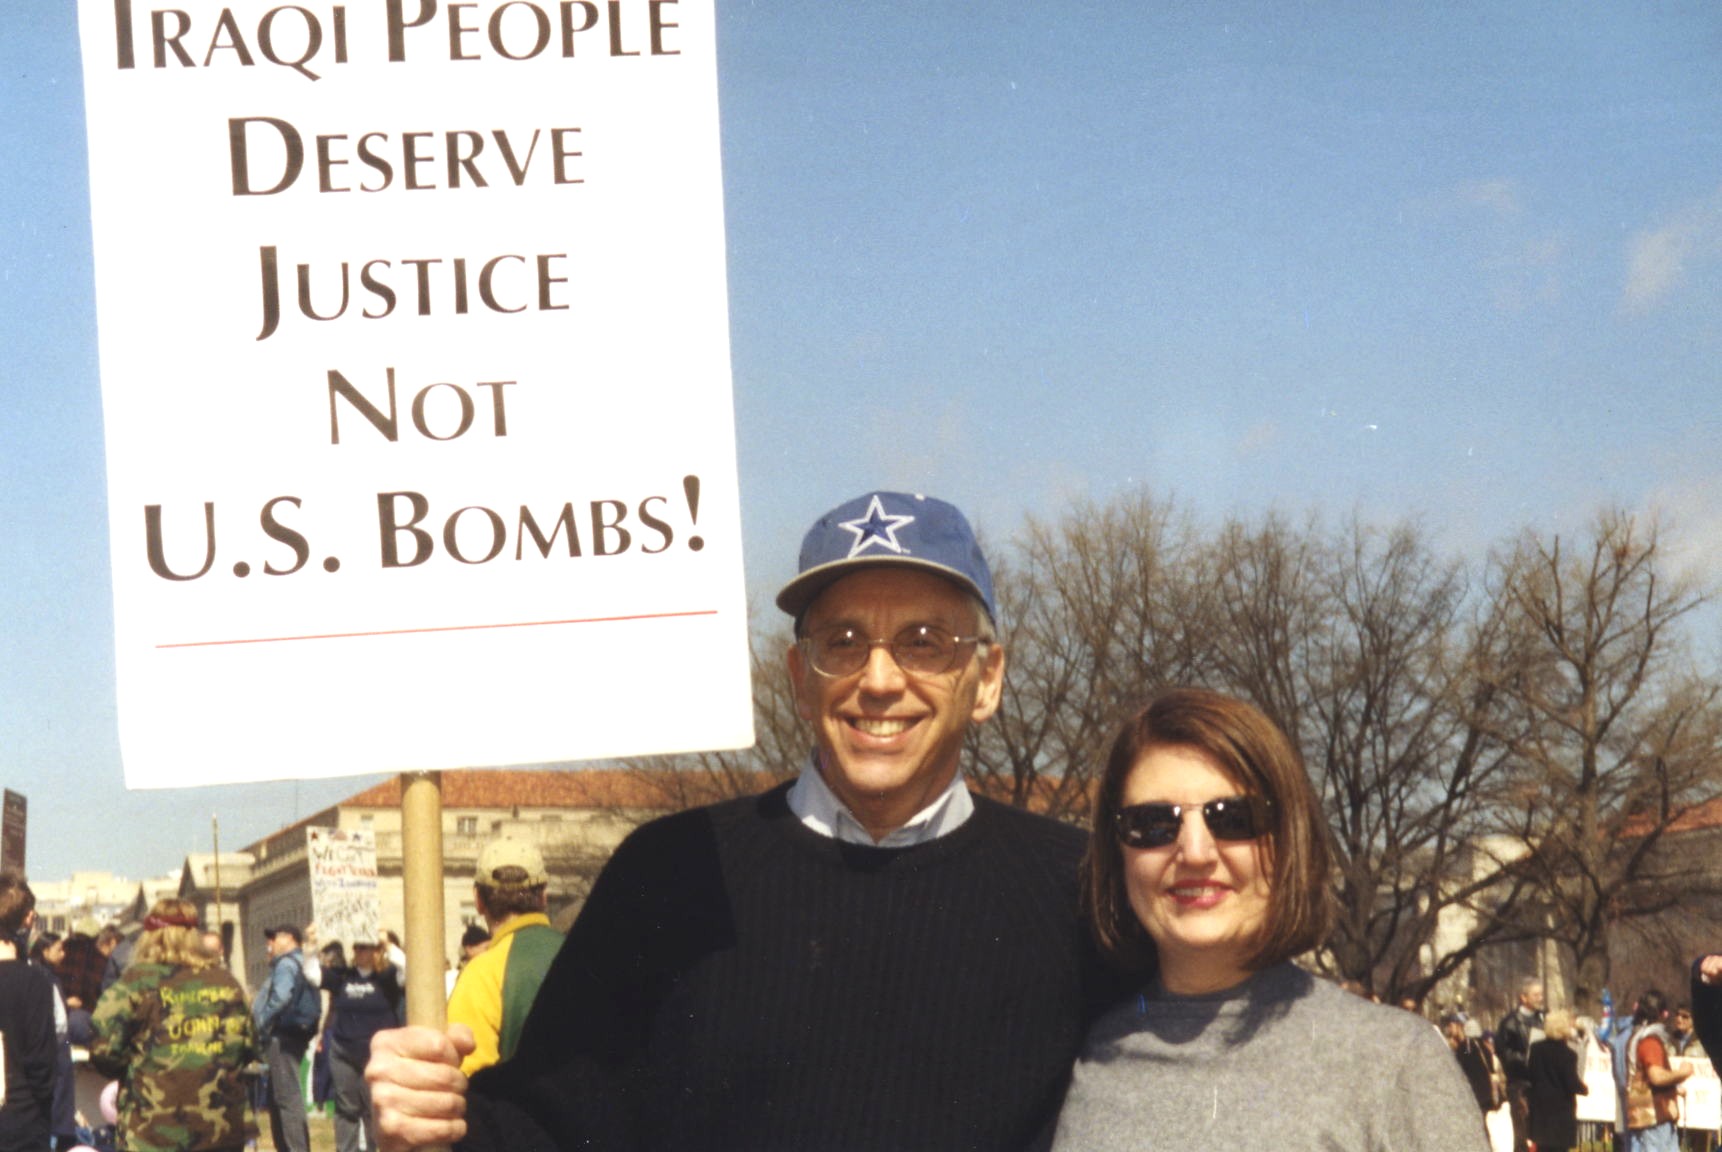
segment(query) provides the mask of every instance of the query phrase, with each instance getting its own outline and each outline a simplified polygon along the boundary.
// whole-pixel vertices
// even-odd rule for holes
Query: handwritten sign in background
[[[1712,1058],[1692,1058],[1676,1057],[1671,1060],[1671,1066],[1677,1068],[1690,1063],[1694,1068],[1694,1074],[1683,1083],[1679,1098],[1681,1127],[1711,1131],[1722,1129],[1722,1082],[1718,1078]]]
[[[344,830],[312,827],[307,829],[307,853],[313,915],[320,943],[340,942],[347,947],[349,960],[353,943],[376,943],[380,937],[380,907],[374,834],[363,830]]]
[[[435,1],[254,5],[82,0],[80,14],[86,86],[122,747],[128,786],[148,787],[551,760],[743,745],[752,741],[727,336],[713,13],[709,0]]]

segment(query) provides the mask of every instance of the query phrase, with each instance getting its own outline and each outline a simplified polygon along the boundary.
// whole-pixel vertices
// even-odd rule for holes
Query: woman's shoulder
[[[1361,1059],[1385,1062],[1403,1058],[1406,1052],[1438,1053],[1450,1059],[1451,1051],[1433,1023],[1417,1013],[1365,999],[1328,980],[1300,971],[1307,1000],[1307,1011],[1317,1019],[1330,1022],[1332,1035],[1343,1037]]]

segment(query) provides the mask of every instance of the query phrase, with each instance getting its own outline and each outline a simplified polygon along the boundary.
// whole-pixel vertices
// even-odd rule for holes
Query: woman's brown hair
[[[1261,711],[1246,701],[1207,689],[1184,687],[1163,691],[1125,723],[1113,743],[1096,799],[1084,869],[1084,905],[1094,937],[1102,953],[1121,968],[1146,976],[1158,968],[1154,944],[1131,908],[1125,885],[1123,850],[1114,831],[1125,783],[1138,762],[1151,748],[1192,748],[1213,758],[1247,793],[1267,799],[1273,806],[1266,853],[1270,884],[1267,926],[1248,966],[1257,971],[1316,947],[1324,941],[1331,919],[1330,852],[1319,802],[1297,753],[1280,729]]]

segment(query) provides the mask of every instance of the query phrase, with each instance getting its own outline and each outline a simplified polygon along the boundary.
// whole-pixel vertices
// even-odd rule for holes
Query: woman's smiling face
[[[1121,847],[1129,904],[1156,945],[1162,981],[1170,992],[1187,995],[1220,990],[1241,983],[1249,974],[1248,962],[1266,929],[1270,904],[1270,848],[1266,837],[1248,841],[1216,841],[1205,824],[1200,807],[1209,801],[1244,796],[1246,789],[1204,751],[1187,746],[1152,746],[1135,762],[1120,797],[1123,806],[1151,803],[1180,804],[1184,813],[1176,841],[1161,848]]]

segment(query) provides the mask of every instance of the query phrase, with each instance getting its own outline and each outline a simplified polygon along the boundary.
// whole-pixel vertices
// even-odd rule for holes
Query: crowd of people
[[[381,942],[354,942],[351,965],[338,941],[313,958],[303,948],[315,941],[315,928],[270,927],[262,934],[271,958],[268,973],[252,998],[228,970],[221,935],[201,928],[195,905],[175,898],[157,901],[136,933],[126,938],[117,927],[93,934],[34,933],[34,896],[21,874],[0,871],[0,1054],[5,1090],[0,1096],[0,1152],[238,1152],[259,1147],[258,1115],[266,1115],[276,1152],[310,1152],[304,1088],[306,1065],[312,1068],[316,1102],[332,1106],[338,1152],[375,1152],[377,1130],[364,1077],[371,1035],[403,1022],[399,941],[386,932]],[[95,1104],[79,1108],[79,1064],[111,1082]]]
[[[0,871],[0,1062],[7,1091],[0,1098],[0,1152],[238,1152],[259,1147],[259,1117],[264,1117],[275,1152],[310,1152],[306,1081],[312,1106],[332,1110],[336,1152],[376,1152],[378,1132],[365,1073],[373,1036],[403,1023],[405,954],[395,933],[350,942],[319,943],[316,926],[273,925],[260,933],[269,956],[268,970],[251,998],[228,969],[221,933],[201,928],[195,905],[177,898],[158,901],[132,937],[111,926],[95,934],[35,932],[34,896],[21,874]],[[450,1018],[486,1038],[487,1063],[510,1055],[537,983],[562,938],[546,917],[548,874],[537,847],[504,838],[489,843],[479,858],[473,896],[485,924],[469,925],[462,938],[460,963],[449,970]],[[75,1064],[83,1063],[112,1082],[96,1109],[78,1110]]]
[[[1717,1133],[1709,1130],[1684,1131],[1684,1111],[1676,1104],[1695,1068],[1689,1061],[1709,1058],[1690,1004],[1681,1003],[1670,1013],[1663,991],[1648,988],[1620,1018],[1614,1017],[1609,999],[1600,1022],[1569,1008],[1548,1008],[1543,981],[1527,976],[1518,988],[1518,1002],[1491,1032],[1461,1012],[1443,1018],[1440,1026],[1484,1116],[1500,1111],[1508,1119],[1514,1152],[1533,1146],[1540,1152],[1561,1152],[1582,1143],[1577,1098],[1597,1089],[1610,1091],[1616,1099],[1593,1113],[1614,1115],[1612,1147],[1714,1152]],[[1612,1072],[1608,1083],[1587,1082],[1583,1073],[1593,1054],[1608,1064]],[[1703,1000],[1708,990],[1700,963],[1693,976],[1696,994]],[[1710,1008],[1712,1042],[1717,1041],[1714,1007]],[[1628,1105],[1629,1086],[1639,1102],[1636,1112]]]
[[[767,793],[672,815],[640,826],[614,852],[565,939],[548,927],[545,864],[531,844],[494,840],[480,856],[474,883],[486,930],[469,935],[445,1030],[398,1025],[404,956],[387,940],[313,954],[315,932],[269,928],[270,971],[250,1003],[200,938],[190,906],[164,900],[89,1019],[93,1063],[118,1079],[118,1148],[237,1152],[253,1135],[246,1074],[264,1069],[270,1131],[277,1152],[308,1152],[298,1065],[315,1043],[327,1064],[340,1152],[453,1145],[466,1152],[566,1150],[1019,1150],[1322,1148],[1351,1152],[1481,1152],[1489,1146],[1481,1115],[1510,1100],[1519,1150],[1571,1148],[1579,1076],[1574,1031],[1622,1052],[1621,1110],[1639,1152],[1666,1152],[1680,1032],[1665,1027],[1660,993],[1640,995],[1626,1035],[1546,1010],[1535,980],[1491,1037],[1366,1001],[1292,963],[1323,944],[1331,917],[1332,865],[1320,802],[1291,741],[1266,713],[1244,700],[1196,687],[1163,690],[1124,722],[1110,750],[1086,832],[969,792],[961,769],[970,732],[1007,704],[991,572],[968,521],[949,503],[874,491],[817,520],[776,603],[795,623],[785,669],[813,745],[805,772]],[[39,1152],[54,1134],[51,1072],[25,1071],[55,1056],[54,984],[46,966],[10,963],[0,941],[0,1016],[7,1058],[0,1152]],[[1704,1045],[1722,1044],[1722,954],[1696,962],[1688,1017]],[[0,875],[0,937],[28,929]]]

